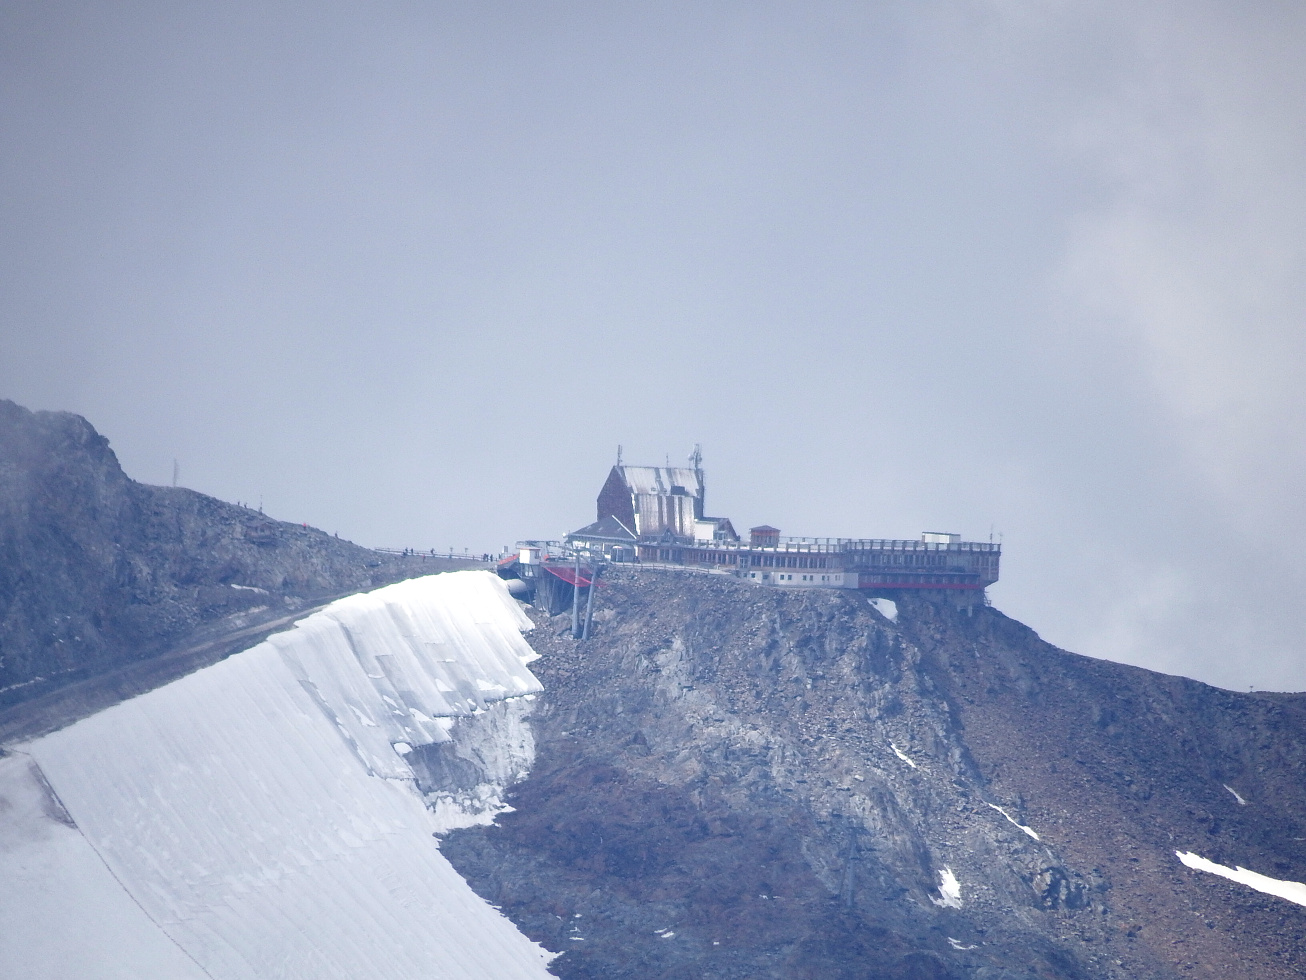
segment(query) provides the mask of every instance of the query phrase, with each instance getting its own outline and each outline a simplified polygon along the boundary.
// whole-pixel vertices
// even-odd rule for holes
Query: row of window
[[[668,562],[691,562],[760,567],[799,568],[829,568],[830,559],[826,557],[797,555],[790,556],[771,554],[758,555],[732,551],[685,551],[681,549],[658,549],[656,560]],[[913,566],[938,566],[945,565],[949,556],[945,553],[887,554],[881,556],[880,564],[889,564]],[[997,558],[981,559],[981,567],[996,568]]]
[[[751,555],[747,553],[724,551],[685,551],[678,549],[658,549],[657,561],[678,562],[685,561],[699,563],[710,563],[758,567],[827,568],[829,559],[822,557],[771,555]]]
[[[887,586],[904,585],[975,585],[979,579],[968,575],[960,574],[955,575],[907,574],[894,575],[890,574],[869,574],[861,577],[866,584],[882,584]]]

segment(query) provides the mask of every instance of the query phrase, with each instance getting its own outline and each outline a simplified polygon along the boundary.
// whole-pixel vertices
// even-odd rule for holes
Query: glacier
[[[428,751],[453,749],[461,725],[481,734],[471,753],[489,760],[489,782],[520,776],[533,750],[524,718],[541,686],[526,666],[536,656],[521,634],[531,625],[499,579],[488,572],[457,572],[417,579],[338,601],[252,649],[12,750],[0,762],[0,803],[6,814],[0,838],[0,975],[36,978],[158,976],[229,980],[437,976],[451,980],[548,977],[548,954],[474,893],[439,852],[435,834],[458,821],[432,812],[410,760]],[[511,746],[491,745],[506,733]]]

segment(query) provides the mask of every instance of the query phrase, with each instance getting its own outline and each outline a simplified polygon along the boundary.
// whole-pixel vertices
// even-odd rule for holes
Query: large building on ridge
[[[703,473],[696,453],[693,468],[614,465],[598,496],[596,524],[576,534],[587,531],[609,518],[614,519],[641,540],[737,541],[738,537],[728,519],[708,517],[704,513],[705,487]]]
[[[705,516],[705,484],[699,453],[695,451],[692,468],[614,465],[597,498],[597,521],[566,536],[566,544],[573,552],[613,561],[692,567],[726,572],[762,584],[785,587],[845,588],[892,595],[903,590],[941,590],[977,596],[998,580],[1001,544],[963,541],[958,533],[924,532],[919,540],[784,537],[778,529],[765,524],[751,529],[748,542],[742,541],[728,519]]]

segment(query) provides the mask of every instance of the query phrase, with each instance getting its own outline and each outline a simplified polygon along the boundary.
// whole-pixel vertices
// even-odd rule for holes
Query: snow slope
[[[26,755],[14,754],[0,760],[0,917],[0,977],[45,980],[157,977],[172,980],[203,980],[205,973],[133,903],[85,838],[72,825],[44,784],[34,763]],[[113,949],[112,963],[104,954]]]
[[[414,580],[339,602],[253,649],[21,747],[36,763],[80,833],[37,810],[29,779],[25,824],[35,832],[21,859],[48,871],[14,877],[10,851],[0,853],[7,889],[0,905],[16,976],[208,976],[216,979],[439,976],[446,979],[546,977],[546,954],[473,893],[441,855],[431,835],[435,827],[401,753],[416,745],[446,740],[454,718],[484,711],[488,704],[542,689],[524,663],[534,656],[519,632],[529,624],[498,579],[486,572],[462,572]],[[73,922],[97,916],[92,904],[104,905],[122,923],[112,944],[68,928],[69,955],[97,968],[41,972],[42,927],[48,917]],[[45,901],[61,914],[23,916],[28,901]],[[6,767],[2,794],[23,778],[15,763]],[[160,957],[179,954],[188,961],[180,967],[160,966]]]

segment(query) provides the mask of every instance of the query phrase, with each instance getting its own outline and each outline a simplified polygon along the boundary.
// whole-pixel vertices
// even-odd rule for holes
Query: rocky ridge
[[[1176,849],[1294,881],[1306,880],[1301,821],[1306,815],[1306,696],[1241,695],[1059,651],[989,606],[966,613],[943,601],[903,596],[893,622],[857,594],[768,590],[718,576],[618,570],[597,597],[594,635],[585,644],[569,638],[568,623],[538,615],[533,669],[546,688],[535,713],[536,768],[508,797],[515,809],[491,827],[456,831],[441,846],[462,873],[534,939],[564,953],[552,967],[560,977],[1048,978],[1298,977],[1306,967],[1306,909],[1181,865]]]
[[[249,508],[230,504],[188,489],[144,485],[127,478],[108,443],[85,419],[69,413],[34,412],[0,399],[0,707],[32,700],[121,667],[148,662],[170,651],[269,623],[332,598],[447,567],[454,563],[380,554],[306,526],[277,521]]]

